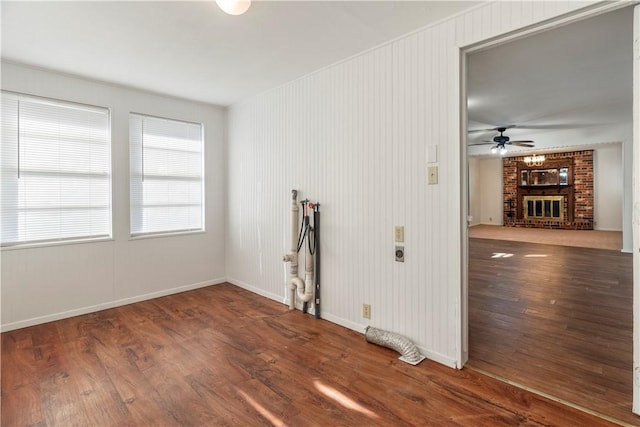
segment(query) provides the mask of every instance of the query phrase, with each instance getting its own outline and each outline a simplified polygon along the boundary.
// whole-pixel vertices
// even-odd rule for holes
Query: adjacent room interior
[[[631,151],[632,113],[632,61],[624,52],[628,50],[633,27],[631,10],[623,9],[467,54],[468,90],[470,210],[469,251],[469,366],[576,405],[632,423],[633,355],[633,283],[630,227],[624,226],[631,197],[631,173],[625,159]],[[503,135],[511,138],[504,145]]]
[[[632,222],[633,188],[640,134],[631,104],[640,98],[634,87],[633,39],[640,16],[636,2],[404,1],[238,1],[216,1],[27,2],[1,1],[2,74],[0,329],[2,333],[2,425],[467,425],[508,426],[521,424],[590,425],[638,424],[639,394],[632,381],[637,364],[632,306],[638,280],[637,224]]]

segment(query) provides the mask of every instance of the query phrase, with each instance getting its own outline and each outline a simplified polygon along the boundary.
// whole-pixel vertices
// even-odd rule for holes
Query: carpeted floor
[[[516,241],[535,243],[559,245],[564,246],[583,247],[600,249],[617,250],[622,250],[622,231],[571,230],[538,229],[530,228],[507,227],[490,225],[476,225],[469,228],[469,238],[477,238]]]

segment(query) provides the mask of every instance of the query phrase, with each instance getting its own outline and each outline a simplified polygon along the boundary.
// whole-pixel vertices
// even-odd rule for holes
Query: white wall
[[[610,144],[597,147],[594,152],[594,229],[599,230],[623,231],[623,200],[624,188],[622,144]]]
[[[230,109],[229,132],[229,182],[226,262],[228,278],[234,283],[280,301],[285,299],[285,271],[281,258],[288,249],[289,192],[293,188],[322,204],[322,314],[329,320],[357,330],[369,324],[406,335],[417,343],[430,358],[457,367],[463,361],[461,314],[461,176],[459,78],[459,48],[580,8],[584,3],[563,1],[555,2],[498,2],[487,4],[273,90]],[[439,185],[426,185],[426,145],[438,145]],[[405,225],[405,264],[394,262],[393,225]],[[372,320],[361,317],[363,303],[371,304]]]
[[[2,330],[8,330],[191,288],[224,281],[224,205],[226,192],[225,167],[226,149],[224,140],[226,113],[224,109],[212,106],[101,83],[8,63],[2,63],[2,89],[111,108],[113,183],[113,217],[114,237],[113,241],[52,246],[26,249],[6,249],[1,252]],[[129,111],[203,123],[205,128],[205,167],[206,233],[134,240],[129,240],[129,208],[128,117]]]
[[[488,225],[503,225],[503,187],[502,158],[498,157],[485,158],[481,157],[469,157],[469,211],[473,218],[471,225],[485,224]]]
[[[481,213],[482,191],[480,176],[481,159],[477,157],[468,157],[468,170],[469,202],[468,200],[469,208],[469,215],[471,218],[469,221],[469,225],[476,225],[481,223]]]
[[[504,200],[503,193],[503,171],[502,158],[487,158],[480,160],[479,173],[481,195],[480,199],[481,223],[491,225],[503,225]]]

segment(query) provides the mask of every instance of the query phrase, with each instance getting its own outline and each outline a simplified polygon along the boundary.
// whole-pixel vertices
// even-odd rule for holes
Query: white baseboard
[[[244,289],[259,295],[284,304],[286,303],[281,295],[274,294],[263,290],[236,279],[230,278],[226,278],[227,282]]]
[[[367,326],[350,321],[326,312],[322,310],[321,314],[321,318],[330,322],[354,331],[364,335]],[[284,304],[286,303],[281,295],[270,293],[241,281],[231,278],[227,278],[227,282],[244,289],[262,296]],[[421,346],[418,346],[419,351],[430,360],[437,362],[451,368],[458,368],[456,360],[436,352],[428,350]]]
[[[285,304],[287,303],[282,296],[268,292],[256,287],[235,279],[229,278],[219,278],[211,280],[126,298],[113,301],[52,314],[5,324],[0,326],[0,331],[5,332],[54,321],[90,313],[152,299],[227,282],[269,299]],[[330,313],[322,312],[321,318],[333,323],[362,334],[365,332],[366,326],[341,318]],[[440,354],[418,346],[423,355],[432,360],[452,368],[456,368],[456,364],[455,360]]]
[[[244,289],[283,304],[288,304],[288,301],[281,295],[270,293],[239,280],[231,278],[227,278],[227,282]],[[365,326],[349,321],[325,312],[321,312],[321,318],[360,333],[364,333]],[[314,314],[310,306],[311,310],[310,314]]]
[[[456,360],[436,352],[431,351],[421,346],[417,346],[421,353],[428,359],[444,365],[451,368],[457,368]],[[327,313],[322,313],[321,317],[326,320],[357,332],[364,334],[367,326],[355,323]]]
[[[362,325],[342,318],[331,314],[332,313],[321,312],[321,318],[336,324],[352,330],[362,334],[364,334],[366,329],[367,325]]]
[[[428,350],[421,346],[417,346],[423,355],[428,359],[454,369],[462,369],[462,367],[458,365],[457,361],[454,359],[436,352]]]
[[[49,322],[77,316],[126,305],[133,303],[152,299],[178,293],[209,286],[223,283],[227,280],[224,277],[201,282],[135,296],[121,299],[96,305],[83,307],[76,309],[66,311],[5,324],[0,325],[0,332],[5,332]]]

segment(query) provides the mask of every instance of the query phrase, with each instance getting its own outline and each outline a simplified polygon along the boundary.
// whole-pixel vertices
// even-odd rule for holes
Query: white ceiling
[[[554,148],[561,145],[578,145],[587,141],[597,132],[601,142],[608,142],[606,132],[599,132],[605,128],[631,122],[632,108],[633,8],[628,7],[494,47],[468,55],[468,108],[469,130],[509,125],[518,125],[505,133],[513,139],[535,139],[537,148]],[[469,133],[469,144],[477,143],[492,138],[497,132]],[[472,147],[470,154],[487,154],[491,145]],[[547,136],[556,136],[555,140],[544,141]]]
[[[474,6],[481,2],[439,1],[254,1],[248,12],[241,16],[230,16],[221,11],[213,1],[146,2],[142,1],[88,1],[1,1],[2,59],[32,65],[219,105],[228,105],[282,84]],[[632,8],[623,9],[473,53],[468,56],[468,106],[469,129],[491,128],[500,125],[519,125],[506,133],[513,139],[536,139],[536,147],[545,147],[545,140],[538,133],[581,128],[584,135],[597,125],[608,125],[630,120],[632,97]],[[470,134],[469,143],[491,139],[495,132]],[[475,146],[469,154],[486,154],[489,146]]]
[[[1,2],[2,26],[2,58],[8,60],[219,105],[228,105],[287,82],[471,7],[480,2],[440,1],[254,1],[248,12],[240,16],[228,16],[211,1],[148,2],[142,1],[123,1]]]

